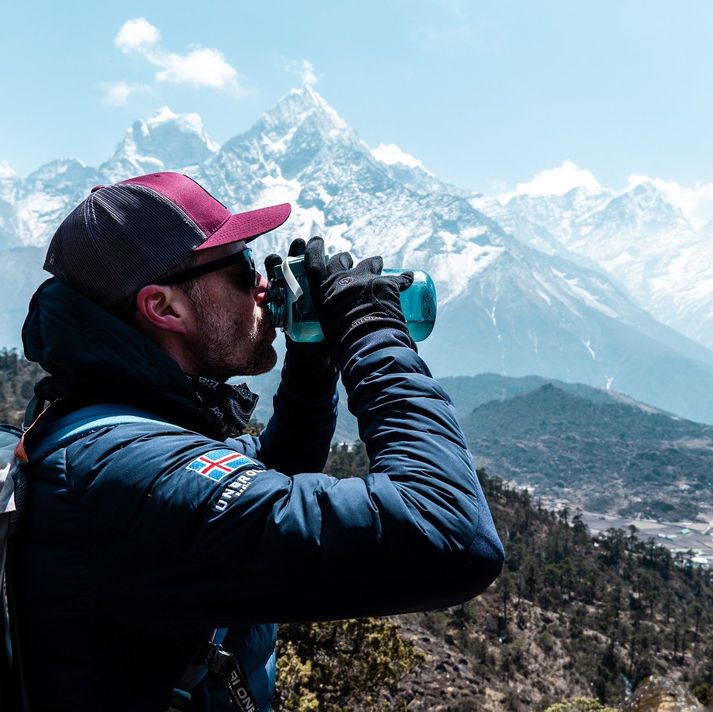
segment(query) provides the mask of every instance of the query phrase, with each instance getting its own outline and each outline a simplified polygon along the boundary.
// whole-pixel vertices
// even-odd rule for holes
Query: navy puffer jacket
[[[180,368],[153,344],[56,280],[48,280],[34,297],[23,334],[28,357],[41,363],[53,376],[42,388],[61,398],[58,410],[106,402],[138,406],[180,426],[125,424],[92,432],[29,467],[30,494],[25,520],[11,552],[22,658],[33,710],[163,710],[172,690],[213,627],[231,628],[225,645],[237,655],[262,709],[269,707],[276,622],[316,620],[421,610],[463,602],[483,591],[501,571],[503,552],[450,400],[400,331],[383,330],[361,338],[345,355],[340,371],[370,459],[370,473],[364,478],[337,479],[321,473],[334,429],[336,399],[332,383],[319,385],[310,394],[298,385],[308,375],[286,365],[274,404],[274,414],[261,436],[218,440]],[[229,710],[222,692],[207,681],[194,694],[196,710]]]

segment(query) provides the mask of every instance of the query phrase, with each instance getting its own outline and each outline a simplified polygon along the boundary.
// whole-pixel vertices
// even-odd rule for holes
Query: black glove
[[[271,282],[275,279],[275,267],[283,261],[282,257],[278,254],[272,253],[266,257],[264,261],[267,279]],[[306,244],[302,238],[296,238],[291,243],[288,250],[288,257],[293,257],[305,254]]]
[[[286,354],[282,374],[282,378],[289,381],[293,389],[306,395],[312,392],[333,391],[337,378],[337,370],[326,341],[309,343],[297,342],[286,335]],[[275,267],[283,261],[282,257],[274,253],[265,257],[265,267],[267,279],[272,282],[275,277]],[[289,258],[305,254],[305,241],[301,238],[296,238],[290,245],[288,252]]]
[[[264,261],[267,280],[271,283],[276,279],[275,268],[284,261],[279,254],[272,253],[267,256]],[[288,257],[296,257],[304,254],[306,248],[305,241],[301,238],[297,238],[291,242],[288,251]],[[287,336],[287,343],[295,343]]]
[[[382,276],[383,262],[381,256],[364,259],[352,270],[353,260],[349,253],[339,253],[325,263],[323,238],[313,237],[307,244],[305,252],[305,272],[326,339],[339,356],[355,341],[363,335],[383,328],[396,328],[409,335],[401,307],[399,293],[413,284],[413,272],[405,272],[397,276]],[[416,348],[412,339],[411,345]]]
[[[314,358],[331,359],[331,354],[325,342],[316,342],[306,343],[294,341],[286,334],[286,341],[288,350],[298,351],[302,352],[305,356],[313,355]],[[266,257],[264,263],[267,278],[269,282],[275,281],[275,269],[277,265],[282,263],[283,259],[280,255],[273,253]],[[291,243],[288,250],[288,257],[297,257],[305,254],[306,244],[302,238],[296,238]]]

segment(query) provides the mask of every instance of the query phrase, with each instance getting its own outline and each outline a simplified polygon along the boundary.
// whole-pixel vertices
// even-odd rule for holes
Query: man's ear
[[[138,313],[148,325],[161,330],[177,333],[187,333],[187,321],[190,317],[192,305],[186,294],[181,290],[175,287],[154,284],[143,287],[136,296]]]

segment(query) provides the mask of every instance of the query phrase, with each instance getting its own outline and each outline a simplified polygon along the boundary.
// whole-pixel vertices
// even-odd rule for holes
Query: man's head
[[[155,173],[96,189],[63,221],[50,243],[44,269],[111,312],[129,303],[136,310],[134,323],[170,355],[189,373],[223,379],[233,375],[261,372],[274,366],[275,356],[271,344],[275,336],[264,309],[259,308],[267,283],[256,280],[247,242],[281,225],[290,214],[290,205],[284,204],[234,215],[192,179],[175,173]]]

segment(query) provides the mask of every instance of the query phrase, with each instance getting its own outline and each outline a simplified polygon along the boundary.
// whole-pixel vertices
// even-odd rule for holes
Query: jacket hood
[[[190,380],[175,361],[137,330],[126,324],[55,278],[51,278],[43,283],[33,295],[22,331],[22,337],[26,359],[40,364],[50,375],[35,386],[36,395],[43,400],[61,399],[75,407],[93,403],[128,403],[162,415],[184,426],[204,432],[212,431],[210,415],[201,410],[199,399]]]

